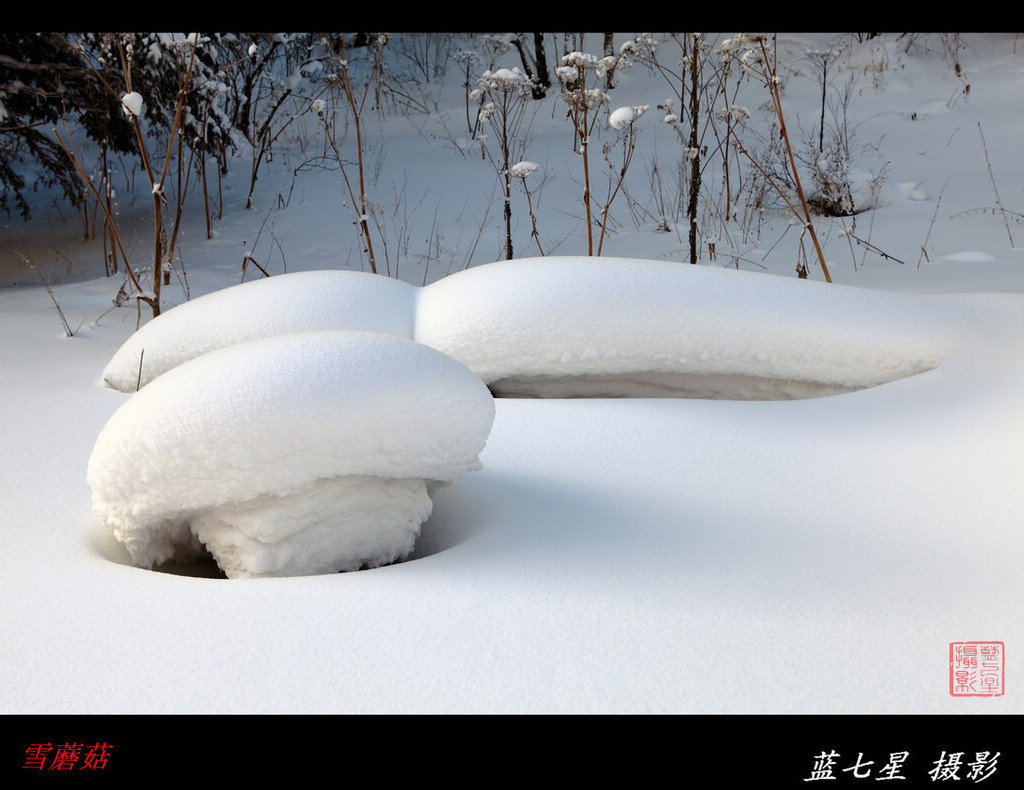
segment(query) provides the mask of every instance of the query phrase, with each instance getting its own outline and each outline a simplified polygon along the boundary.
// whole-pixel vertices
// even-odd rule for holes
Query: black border
[[[876,786],[877,772],[894,752],[909,751],[897,788],[950,785],[934,781],[928,772],[943,753],[964,752],[959,789],[981,783],[968,780],[966,764],[979,752],[1000,753],[995,772],[982,784],[987,788],[1021,786],[1019,716],[991,715],[481,715],[441,715],[80,715],[12,715],[4,717],[3,776],[23,786],[40,782],[107,783],[117,780],[219,778],[241,781],[286,776],[289,780],[390,781],[467,778],[477,782],[574,781],[593,777],[673,784],[743,782],[742,786],[818,787],[821,781],[810,781],[818,755],[836,752],[835,778],[824,787]],[[103,771],[57,771],[26,768],[24,752],[30,743],[109,742],[112,753]],[[858,762],[874,764],[863,779],[846,770]]]

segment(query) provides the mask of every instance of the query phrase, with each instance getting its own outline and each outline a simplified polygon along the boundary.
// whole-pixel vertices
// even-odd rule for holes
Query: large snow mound
[[[332,270],[290,273],[237,285],[202,296],[174,307],[143,326],[122,345],[103,371],[102,379],[107,386],[122,391],[134,391],[167,370],[204,353],[251,339],[295,332],[325,329],[370,331],[412,338],[417,287],[400,281],[357,271]]]
[[[117,352],[102,376],[108,385],[128,392],[188,359],[247,339],[307,329],[362,329],[412,338],[459,360],[484,380],[496,395],[557,397],[660,396],[748,399],[805,398],[869,387],[935,368],[944,353],[919,298],[846,286],[673,262],[615,258],[544,257],[493,263],[458,272],[423,288],[363,272],[313,272],[285,275],[232,287],[173,308],[136,332]]]
[[[942,356],[942,345],[926,318],[927,308],[911,297],[833,284],[671,262],[629,259],[549,257],[506,261],[461,271],[423,288],[417,304],[414,338],[463,362],[499,394],[572,395],[689,394],[708,398],[743,392],[746,397],[795,397],[869,387],[935,368]]]
[[[476,469],[493,421],[495,404],[483,383],[459,362],[406,338],[366,332],[313,331],[252,340],[201,355],[161,375],[122,404],[97,437],[87,470],[95,513],[127,548],[134,564],[148,566],[195,555],[205,546],[229,576],[292,575],[377,566],[407,556],[430,509],[427,484],[449,482],[465,471]]]

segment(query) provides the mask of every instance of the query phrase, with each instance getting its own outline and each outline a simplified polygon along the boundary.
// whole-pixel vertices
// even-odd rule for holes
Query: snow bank
[[[944,354],[942,341],[915,297],[770,275],[660,261],[607,258],[549,257],[498,262],[465,270],[421,288],[382,276],[350,271],[308,272],[279,276],[225,289],[173,308],[140,329],[119,349],[102,375],[106,385],[129,392],[189,358],[251,338],[314,329],[359,329],[415,339],[463,362],[499,395],[557,397],[600,396],[675,396],[742,399],[798,398],[842,392],[880,384],[934,368]]]
[[[628,259],[549,257],[506,261],[461,271],[423,288],[417,304],[414,338],[463,362],[500,395],[585,396],[660,394],[740,398],[797,397],[869,387],[936,367],[944,349],[922,305],[912,297],[812,281],[670,262]]]
[[[278,335],[292,332],[324,329],[369,331],[406,337],[412,337],[414,304],[417,288],[401,281],[358,271],[314,271],[279,275],[226,288],[178,305],[144,325],[123,344],[103,371],[102,380],[108,387],[123,391],[133,391],[173,367],[206,352],[254,338]]]
[[[135,565],[148,566],[201,554],[203,544],[229,577],[313,574],[381,565],[407,556],[431,507],[428,485],[447,482],[476,467],[494,417],[493,400],[480,380],[456,361],[406,338],[366,332],[312,331],[252,340],[201,355],[170,370],[130,397],[101,430],[89,461],[87,479],[92,489],[94,511],[127,548]]]

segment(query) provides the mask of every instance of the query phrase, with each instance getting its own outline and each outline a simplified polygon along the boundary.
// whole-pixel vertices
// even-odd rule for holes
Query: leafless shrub
[[[809,236],[816,256],[826,281],[832,282],[816,232],[800,178],[793,147],[787,128],[782,103],[778,66],[777,35],[755,34],[741,34],[732,41],[731,46],[743,67],[762,80],[769,94],[774,115],[778,124],[778,134],[785,147],[786,159],[796,190],[798,201],[790,200],[781,188],[762,170],[766,178],[777,190],[803,228],[801,243],[805,234]],[[807,276],[806,265],[800,265],[797,272],[802,278]],[[750,161],[757,167],[757,160],[748,154]]]
[[[594,255],[594,225],[590,173],[590,145],[601,110],[608,102],[608,96],[605,88],[607,76],[628,63],[630,49],[624,46],[616,55],[601,58],[579,51],[570,51],[561,60],[561,65],[554,70],[559,83],[562,97],[568,108],[568,116],[573,129],[573,149],[581,154],[583,176],[583,201],[589,255]],[[607,206],[602,212],[602,225],[606,224]]]
[[[532,92],[532,80],[515,68],[487,71],[478,79],[476,88],[470,96],[479,106],[478,119],[483,124],[487,124],[496,140],[498,150],[494,153],[485,144],[485,135],[479,135],[482,147],[494,166],[503,188],[505,228],[505,243],[504,258],[513,259],[511,185],[513,177],[512,166],[523,157],[526,143],[525,136],[521,131]]]
[[[323,124],[327,139],[341,172],[352,210],[363,241],[363,250],[368,256],[371,272],[378,273],[369,224],[369,199],[366,183],[362,126],[368,99],[372,96],[379,99],[377,92],[382,71],[384,51],[389,39],[384,33],[374,37],[369,41],[369,53],[359,69],[353,73],[353,59],[356,42],[355,37],[348,34],[340,34],[335,42],[325,37],[324,41],[332,55],[336,69],[329,79],[329,85],[347,105],[350,119],[355,131],[355,160],[357,180],[355,185],[349,175],[348,160],[341,154],[340,146],[344,138],[338,138],[326,112],[326,104],[321,100],[314,101],[312,107]]]

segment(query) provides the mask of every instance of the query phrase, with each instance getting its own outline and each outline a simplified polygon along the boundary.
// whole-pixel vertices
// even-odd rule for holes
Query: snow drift
[[[95,512],[127,548],[134,564],[146,566],[199,555],[204,545],[229,577],[314,574],[382,565],[407,556],[430,509],[429,486],[452,481],[464,471],[476,469],[493,420],[493,400],[481,381],[458,362],[408,339],[376,333],[320,330],[252,340],[204,354],[170,370],[127,399],[100,432],[87,467]]]
[[[422,288],[377,275],[355,272],[312,272],[284,275],[226,289],[174,308],[147,324],[121,347],[103,373],[104,383],[127,392],[194,356],[250,338],[308,329],[361,329],[409,337],[457,359],[476,373],[497,395],[553,397],[666,396],[743,399],[805,398],[866,388],[932,369],[943,356],[940,343],[915,297],[775,276],[663,261],[581,257],[548,257],[497,262],[462,271]]]
[[[809,397],[870,387],[936,367],[947,345],[919,299],[849,287],[658,261],[605,258],[535,258],[475,267],[421,288],[380,276],[354,272],[313,272],[280,276],[223,290],[170,310],[133,335],[108,364],[103,381],[125,391],[145,383],[112,418],[96,442],[88,472],[96,511],[140,566],[210,552],[229,577],[323,573],[385,564],[407,556],[431,507],[427,481],[448,481],[477,465],[495,413],[491,395],[539,397],[675,396],[761,400]]]
[[[943,350],[919,303],[910,297],[818,282],[662,261],[606,258],[533,258],[501,262],[459,272],[424,288],[417,303],[415,338],[444,352],[476,372],[497,395],[571,396],[656,395],[741,399],[806,397],[869,387],[928,370],[938,364]]]

